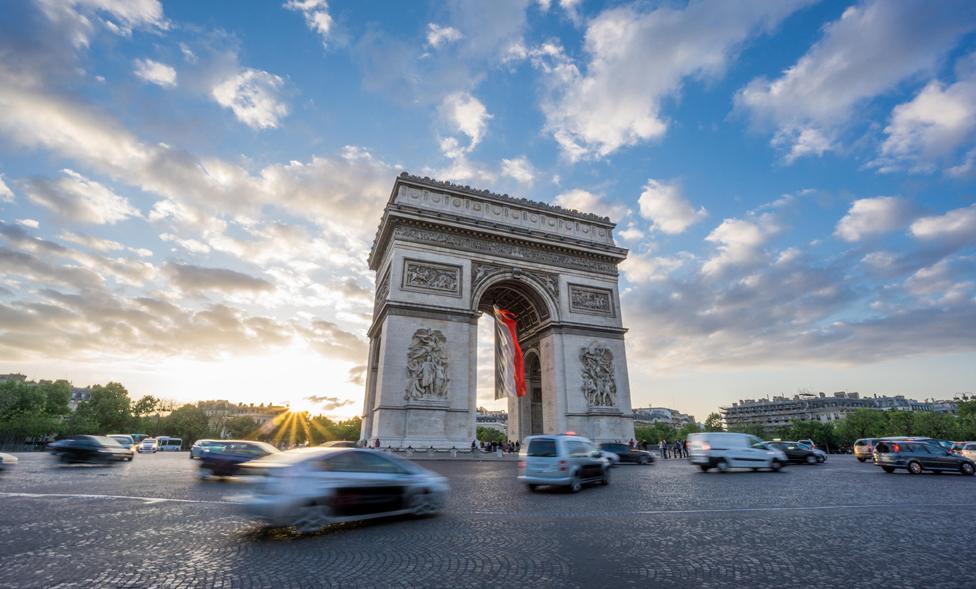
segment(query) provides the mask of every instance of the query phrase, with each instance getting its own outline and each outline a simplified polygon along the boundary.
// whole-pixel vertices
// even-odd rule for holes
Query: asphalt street
[[[230,498],[247,490],[245,482],[197,480],[197,463],[182,454],[138,455],[132,463],[114,467],[60,466],[45,454],[21,454],[19,468],[0,477],[0,588],[19,588],[486,587],[795,587],[973,588],[976,574],[971,555],[976,538],[973,510],[976,476],[890,474],[848,457],[832,456],[824,466],[792,466],[779,473],[702,473],[684,461],[664,461],[648,467],[624,465],[613,469],[609,487],[591,487],[576,495],[558,491],[531,493],[517,483],[515,462],[426,461],[422,464],[449,477],[453,490],[445,513],[428,519],[401,518],[335,526],[304,538],[286,530],[265,530],[241,514]]]

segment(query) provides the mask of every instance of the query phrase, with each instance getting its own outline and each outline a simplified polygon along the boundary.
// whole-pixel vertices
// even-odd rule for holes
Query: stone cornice
[[[533,239],[529,232],[522,235],[505,228],[497,233],[490,227],[478,227],[464,220],[457,224],[447,224],[452,220],[445,218],[432,218],[402,210],[392,210],[388,209],[368,260],[369,268],[375,271],[389,242],[396,237],[396,229],[402,227],[413,227],[420,230],[454,236],[466,242],[470,247],[465,247],[459,243],[451,244],[451,249],[485,254],[522,261],[529,261],[561,268],[590,271],[613,276],[617,275],[616,265],[627,257],[627,249],[580,242],[563,238],[557,242]],[[406,238],[407,241],[424,241]]]

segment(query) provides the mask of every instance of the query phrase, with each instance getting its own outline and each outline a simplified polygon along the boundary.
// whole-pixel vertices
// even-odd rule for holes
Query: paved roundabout
[[[507,585],[540,587],[653,586],[662,587],[972,587],[976,580],[967,554],[976,541],[971,515],[976,479],[951,475],[891,475],[847,457],[833,457],[823,466],[793,466],[780,473],[703,474],[683,461],[614,468],[610,487],[591,487],[576,495],[551,490],[533,494],[516,484],[513,462],[428,461],[423,464],[448,476],[453,489],[446,512],[436,517],[383,520],[337,526],[304,538],[286,530],[264,530],[240,514],[230,498],[246,489],[241,482],[197,481],[194,463],[183,455],[139,455],[133,463],[114,467],[60,467],[43,454],[22,455],[18,469],[0,480],[0,587],[147,587],[482,587]]]

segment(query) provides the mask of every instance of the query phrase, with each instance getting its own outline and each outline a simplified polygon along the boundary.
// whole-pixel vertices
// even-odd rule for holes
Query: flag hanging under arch
[[[496,362],[495,399],[500,399],[506,396],[513,397],[523,397],[525,393],[524,359],[518,341],[516,323],[516,315],[506,310],[500,309],[497,305],[493,305],[493,310],[495,321],[495,358]]]

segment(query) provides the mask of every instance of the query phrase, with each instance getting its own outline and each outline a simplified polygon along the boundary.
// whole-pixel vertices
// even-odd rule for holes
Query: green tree
[[[343,421],[337,423],[335,427],[336,439],[348,441],[358,441],[360,438],[362,427],[362,420],[359,416]]]
[[[135,417],[139,418],[151,415],[160,407],[160,400],[152,395],[145,395],[132,405],[132,413]]]
[[[954,434],[956,429],[953,416],[947,413],[924,411],[913,412],[913,428],[916,435],[941,439],[948,439]]]
[[[704,430],[707,432],[719,432],[724,431],[721,414],[713,412],[709,414],[704,423]]]
[[[855,441],[860,438],[881,437],[886,435],[885,431],[888,426],[888,419],[883,411],[872,409],[859,409],[849,414],[842,420],[836,423],[835,428],[837,435],[837,441],[844,446],[852,446]]]
[[[182,438],[185,445],[191,444],[198,439],[215,437],[209,426],[209,420],[202,408],[190,404],[179,407],[173,411],[161,421],[161,427],[166,435]]]
[[[247,416],[239,416],[228,419],[223,426],[227,436],[237,439],[256,439],[259,433],[259,425],[257,421]],[[310,442],[315,442],[314,437]]]
[[[887,413],[888,425],[886,431],[888,435],[905,436],[915,435],[915,417],[912,412],[898,411],[891,411]]]
[[[659,423],[654,423],[649,425],[635,427],[635,439],[640,442],[645,442],[652,445],[657,444],[662,440],[674,441],[679,435],[669,424]]]
[[[91,388],[91,395],[89,400],[81,402],[76,409],[76,424],[83,425],[92,431],[83,431],[78,433],[104,434],[125,432],[130,424],[131,418],[131,403],[127,390],[119,383],[111,382],[103,386],[97,384]]]
[[[493,428],[478,426],[476,435],[479,442],[502,442],[506,441],[506,437],[505,433]]]

